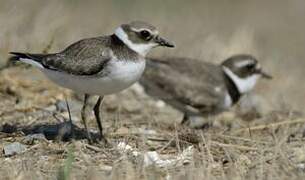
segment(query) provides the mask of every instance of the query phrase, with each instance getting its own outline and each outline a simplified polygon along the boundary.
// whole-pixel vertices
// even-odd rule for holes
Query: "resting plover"
[[[163,100],[171,106],[184,113],[184,117],[182,122],[194,127],[202,126],[196,117],[206,117],[209,115],[214,115],[226,110],[236,103],[242,95],[252,90],[260,77],[271,78],[271,76],[264,72],[257,60],[253,56],[249,55],[239,54],[231,57],[225,60],[221,65],[217,65],[210,63],[194,59],[173,57],[161,58],[152,58],[147,60],[147,67],[140,81],[148,94]]]
[[[123,24],[116,29],[114,34],[107,36],[103,36],[85,39],[79,41],[74,43],[59,53],[47,54],[35,54],[15,52],[11,52],[13,60],[18,60],[36,66],[50,78],[54,82],[66,88],[72,89],[77,92],[85,94],[84,103],[81,113],[83,122],[87,133],[88,139],[91,140],[90,134],[87,128],[86,117],[85,113],[88,106],[87,101],[90,95],[100,95],[94,107],[94,112],[100,133],[101,138],[103,138],[100,110],[104,95],[116,93],[121,91],[127,88],[137,81],[141,76],[145,68],[145,56],[153,47],[161,46],[174,47],[173,44],[159,36],[159,32],[154,26],[142,21],[134,21],[128,24]]]

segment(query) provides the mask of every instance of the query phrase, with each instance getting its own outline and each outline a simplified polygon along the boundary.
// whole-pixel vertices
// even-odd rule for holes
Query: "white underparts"
[[[43,69],[44,67],[39,63],[31,59],[22,58],[18,59],[22,62],[32,65],[36,67],[41,68]]]
[[[229,91],[225,91],[225,93],[224,99],[222,105],[221,103],[221,107],[224,109],[227,109],[231,107],[232,105],[232,99],[229,93],[227,92]],[[214,90],[215,92],[219,94],[224,92],[222,89],[222,87],[218,86],[219,87],[215,87]]]
[[[118,27],[115,31],[115,35],[122,41],[131,49],[139,54],[143,56],[147,56],[146,55],[151,49],[157,45],[158,44],[153,43],[141,44],[133,43],[128,37],[128,36],[122,28],[123,27]]]
[[[69,74],[62,72],[45,69],[42,70],[50,79],[59,85],[64,87],[75,91],[81,93],[85,93],[95,95],[104,95],[113,94],[121,91],[127,88],[139,80],[145,68],[145,63],[144,59],[138,61],[124,60],[120,60],[112,59],[107,66],[107,69],[104,70],[110,73],[104,76],[93,75],[91,76],[80,76]]]
[[[232,99],[228,92],[226,92],[224,101],[223,108],[226,109],[230,108],[232,105]]]
[[[260,76],[260,74],[254,74],[248,77],[244,78],[239,77],[235,74],[228,68],[224,66],[222,66],[224,71],[229,78],[233,81],[240,93],[246,93],[252,90],[256,84],[257,81]]]

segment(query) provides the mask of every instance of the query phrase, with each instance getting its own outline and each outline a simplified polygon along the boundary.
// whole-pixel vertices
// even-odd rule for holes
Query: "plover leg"
[[[102,103],[103,103],[104,96],[99,96],[99,97],[94,107],[94,112],[98,126],[100,133],[100,139],[104,139],[105,140],[103,133],[103,130],[101,120],[101,114],[100,112]]]
[[[184,112],[182,120],[180,123],[180,124],[185,125],[186,125],[189,120],[189,118],[186,112],[185,114]]]
[[[69,104],[67,98],[65,98],[66,105],[69,117],[69,119],[70,133],[72,138],[75,138],[74,125],[73,125],[71,113]]]
[[[87,113],[86,113],[88,106],[88,100],[90,96],[89,94],[85,94],[84,98],[84,102],[81,112],[81,116],[85,129],[88,141],[90,142],[88,143],[92,143],[92,139],[89,131],[87,125]]]

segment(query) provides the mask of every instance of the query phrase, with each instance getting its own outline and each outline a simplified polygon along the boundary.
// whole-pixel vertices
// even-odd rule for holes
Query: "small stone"
[[[150,152],[146,152],[144,155],[144,166],[147,167],[152,165],[161,160],[158,153],[155,151],[148,151]]]
[[[104,165],[103,165],[100,167],[102,171],[104,171],[111,172],[112,170],[112,166]]]
[[[302,163],[304,163],[305,161],[305,146],[303,146],[299,147],[291,148],[292,152],[291,154],[292,158],[292,161],[299,164]]]
[[[141,134],[146,135],[155,135],[158,133],[154,130],[145,128],[138,128],[138,132]]]
[[[118,130],[114,133],[120,135],[125,135],[129,133],[129,129],[125,127],[121,127],[118,129],[116,129]]]
[[[47,107],[46,106],[45,110],[51,112],[53,112],[57,110],[57,107],[55,105],[51,105]]]
[[[297,164],[297,168],[300,170],[304,171],[305,169],[305,164],[303,163],[299,163],[301,164]]]
[[[60,112],[64,112],[67,111],[67,107],[66,102],[62,100],[58,100],[55,105],[56,105],[56,110]]]
[[[38,141],[47,141],[47,140],[44,134],[40,133],[36,133],[38,134],[30,134],[25,137],[22,142],[26,144],[34,144],[35,140]]]
[[[158,100],[155,105],[156,105],[157,108],[164,108],[166,104],[165,103],[164,101],[160,100]]]
[[[143,87],[144,86],[142,86],[138,83],[136,83],[130,87],[130,89],[137,93],[139,95],[145,94],[143,93],[145,92]]]
[[[14,143],[9,144],[5,146],[4,147],[4,155],[7,156],[11,156],[17,154],[19,154],[26,150],[27,146],[24,145],[18,142],[14,142]]]
[[[129,100],[127,101],[122,101],[121,104],[123,109],[127,112],[140,112],[142,107],[142,104],[135,100]]]

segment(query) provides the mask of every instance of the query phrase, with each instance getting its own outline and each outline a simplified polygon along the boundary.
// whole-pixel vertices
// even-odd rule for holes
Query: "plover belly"
[[[119,61],[113,61],[109,64],[105,70],[107,73],[104,75],[85,76],[81,76],[69,74],[63,72],[46,69],[41,69],[46,75],[47,77],[56,83],[66,88],[73,90],[77,92],[82,93],[97,95],[104,95],[116,93],[123,90],[127,88],[137,81],[141,76],[145,68],[145,60],[135,61],[128,61],[123,60]]]

